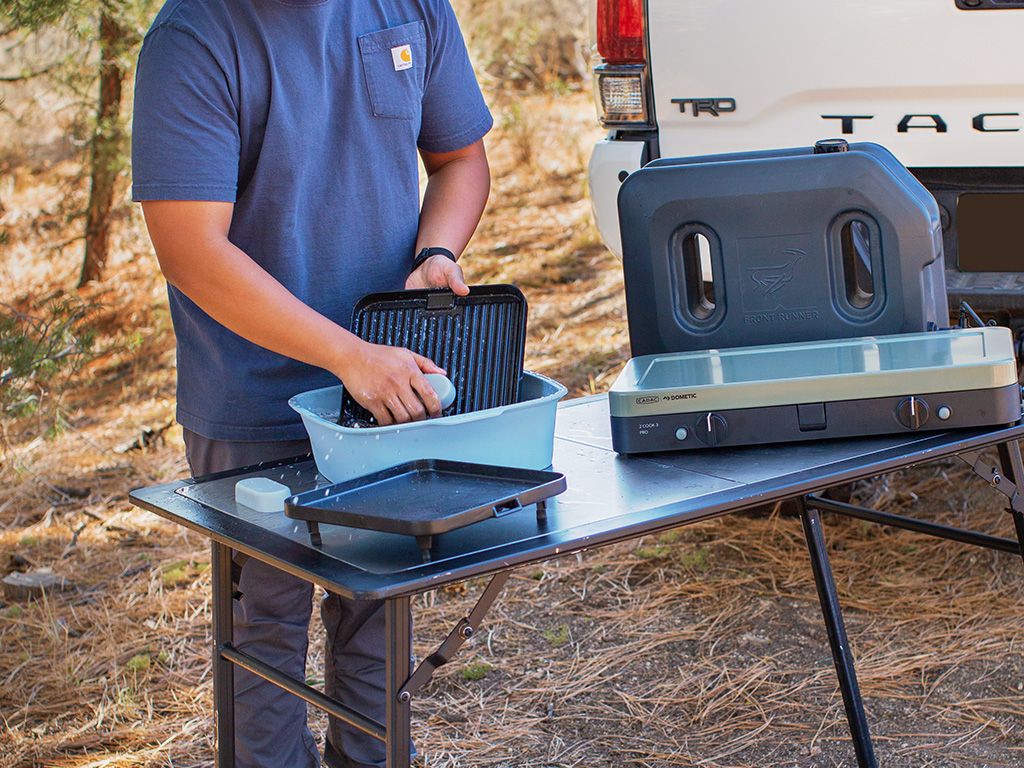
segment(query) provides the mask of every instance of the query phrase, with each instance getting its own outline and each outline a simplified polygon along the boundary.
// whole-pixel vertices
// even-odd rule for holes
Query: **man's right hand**
[[[371,412],[379,425],[384,426],[441,416],[442,408],[436,394],[423,373],[447,373],[428,359],[406,349],[368,343],[360,341],[353,354],[347,355],[341,366],[342,370],[336,372],[347,390],[357,402]]]

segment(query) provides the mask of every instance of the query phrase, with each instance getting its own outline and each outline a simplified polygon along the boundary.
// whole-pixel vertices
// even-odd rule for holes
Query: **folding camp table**
[[[537,516],[529,509],[484,521],[437,537],[432,561],[424,562],[414,537],[334,527],[323,529],[320,547],[313,544],[305,526],[278,513],[261,514],[234,504],[233,484],[245,476],[264,476],[286,484],[296,493],[324,483],[309,456],[140,490],[130,494],[135,504],[203,534],[212,540],[213,665],[218,767],[234,765],[233,665],[241,666],[386,743],[388,768],[409,768],[410,703],[440,665],[447,663],[465,641],[474,635],[513,568],[578,551],[659,532],[757,506],[793,499],[798,507],[859,766],[877,766],[818,513],[826,511],[1024,556],[1024,464],[1018,442],[1024,435],[1023,425],[715,451],[621,457],[612,451],[607,400],[602,396],[565,402],[558,413],[554,468],[567,476],[568,491],[547,503],[547,515]],[[386,620],[386,719],[379,723],[232,646],[232,550],[236,550],[351,599],[384,599]],[[863,508],[823,498],[819,493],[831,487],[951,456],[964,460],[985,481],[1006,496],[1017,538],[1003,538]],[[480,576],[492,577],[473,609],[460,620],[440,646],[410,673],[410,597],[422,591]],[[982,453],[996,447],[996,464],[988,464]]]

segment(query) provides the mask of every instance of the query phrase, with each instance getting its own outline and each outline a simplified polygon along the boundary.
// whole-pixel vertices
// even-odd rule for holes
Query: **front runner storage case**
[[[629,360],[609,392],[613,448],[620,453],[631,453],[730,446],[1015,423],[1021,416],[1021,401],[1011,331],[998,326],[911,334],[643,356]]]
[[[877,144],[827,140],[810,147],[688,158],[661,158],[630,175],[621,186],[618,198],[627,309],[632,355],[919,332],[948,326],[939,207],[932,196],[892,154]]]

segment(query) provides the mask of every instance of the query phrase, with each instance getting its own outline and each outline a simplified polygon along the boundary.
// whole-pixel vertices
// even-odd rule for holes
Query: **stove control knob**
[[[727,423],[725,418],[719,414],[711,413],[707,413],[699,418],[695,426],[694,432],[697,438],[706,445],[714,447],[721,443],[725,440],[727,433]]]
[[[930,414],[930,410],[926,401],[919,397],[915,396],[911,396],[901,401],[897,407],[895,415],[898,421],[906,428],[912,430],[917,430],[923,427],[928,421]]]

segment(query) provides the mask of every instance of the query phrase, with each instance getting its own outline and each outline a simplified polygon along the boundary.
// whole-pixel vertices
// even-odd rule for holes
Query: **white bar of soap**
[[[456,391],[454,386],[450,380],[445,376],[441,374],[425,374],[425,378],[434,390],[440,401],[442,409],[447,409],[454,401],[456,397]]]
[[[284,506],[284,501],[293,494],[289,487],[265,477],[253,477],[238,481],[235,486],[235,499],[236,503],[264,513],[282,511]]]

